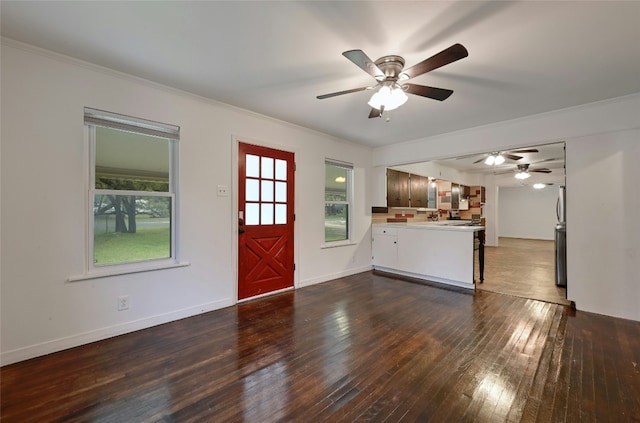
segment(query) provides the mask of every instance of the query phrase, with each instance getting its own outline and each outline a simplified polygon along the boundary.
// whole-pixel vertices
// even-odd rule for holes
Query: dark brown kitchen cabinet
[[[470,186],[460,185],[460,199],[469,199],[470,193]]]
[[[452,182],[451,195],[451,210],[459,210],[460,190],[459,184],[453,183]]]
[[[399,171],[391,169],[387,169],[387,207],[410,207],[410,199],[409,195],[410,177],[409,173]]]
[[[411,207],[422,208],[428,207],[428,188],[429,182],[428,178],[423,176],[411,174],[410,177],[410,203]]]

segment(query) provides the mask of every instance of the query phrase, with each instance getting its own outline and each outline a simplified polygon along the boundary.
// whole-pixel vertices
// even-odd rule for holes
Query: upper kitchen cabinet
[[[470,186],[460,185],[460,198],[463,199],[467,199],[468,201],[470,194]]]
[[[410,174],[410,203],[411,207],[422,208],[428,208],[428,193],[429,179],[426,177],[418,175]]]
[[[453,210],[457,210],[459,209],[460,199],[460,187],[457,183],[452,183],[451,188],[451,209]]]
[[[409,193],[410,181],[410,177],[409,173],[399,171],[391,169],[387,169],[387,207],[410,207],[410,197]]]

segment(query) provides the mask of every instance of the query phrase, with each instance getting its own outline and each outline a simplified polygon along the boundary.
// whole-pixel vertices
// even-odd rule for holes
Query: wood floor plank
[[[372,272],[363,273],[284,293],[0,368],[0,422],[29,422],[257,422],[472,421],[479,422],[552,421],[638,421],[640,414],[640,356],[640,323],[573,311],[566,306],[484,291],[471,292]]]

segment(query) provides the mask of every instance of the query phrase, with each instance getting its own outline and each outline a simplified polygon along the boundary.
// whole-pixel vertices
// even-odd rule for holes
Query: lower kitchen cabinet
[[[453,285],[470,289],[474,289],[474,237],[476,232],[484,231],[485,227],[465,225],[456,226],[426,222],[411,224],[372,224],[372,246],[373,258],[372,263],[375,269],[421,279]],[[481,255],[478,260],[483,260]]]
[[[372,232],[372,261],[374,266],[386,267],[391,268],[396,268],[398,257],[397,228],[386,228],[373,227]]]

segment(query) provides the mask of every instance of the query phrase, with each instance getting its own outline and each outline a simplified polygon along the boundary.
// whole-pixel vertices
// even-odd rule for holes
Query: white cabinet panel
[[[397,268],[403,271],[455,281],[473,283],[473,232],[405,229],[398,229],[398,237]]]
[[[398,251],[397,236],[394,234],[375,234],[374,232],[372,245],[373,265],[378,267],[397,268],[397,255]]]

